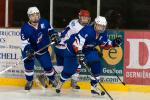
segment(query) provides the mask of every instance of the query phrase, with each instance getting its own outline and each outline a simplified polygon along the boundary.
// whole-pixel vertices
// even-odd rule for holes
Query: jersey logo
[[[44,29],[45,27],[45,25],[43,24],[41,24],[41,29]]]
[[[43,35],[42,33],[38,38],[37,40],[37,44],[41,42]]]
[[[73,21],[71,24],[71,26],[75,26],[75,22]]]
[[[102,38],[102,36],[100,36],[99,40],[103,39]]]
[[[85,37],[86,39],[88,36],[88,34],[86,34]]]
[[[24,40],[25,40],[25,38],[24,34],[21,34],[21,39]]]

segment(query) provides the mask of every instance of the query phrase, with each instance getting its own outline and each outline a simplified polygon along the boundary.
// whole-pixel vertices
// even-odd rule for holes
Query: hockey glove
[[[60,43],[61,39],[60,41],[60,38],[57,33],[55,33],[50,36],[51,42],[55,42],[56,45]]]
[[[84,64],[82,63],[85,63],[85,56],[80,49],[77,53],[77,57],[80,65],[83,66]]]
[[[113,43],[112,42],[113,47],[119,47],[121,44],[122,39],[119,37],[118,37],[112,41]]]
[[[27,59],[24,61],[26,62],[30,60],[34,57],[34,50],[32,49],[28,50],[26,52]]]

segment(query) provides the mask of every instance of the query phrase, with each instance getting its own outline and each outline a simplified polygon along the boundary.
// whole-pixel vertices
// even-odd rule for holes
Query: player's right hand
[[[50,36],[51,42],[55,42],[55,44],[59,44],[61,40],[60,39],[60,38],[57,33],[55,33]]]
[[[26,55],[28,59],[29,60],[33,58],[34,56],[34,51],[35,50],[31,49],[26,51]]]
[[[77,57],[80,65],[84,65],[82,64],[85,63],[85,56],[80,49],[77,53]]]

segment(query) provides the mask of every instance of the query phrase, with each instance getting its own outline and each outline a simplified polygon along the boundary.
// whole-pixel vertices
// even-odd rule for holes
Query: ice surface
[[[55,93],[55,89],[49,88],[44,90],[42,89],[36,88],[38,89],[33,88],[30,92],[25,91],[24,88],[20,87],[2,87],[1,85],[0,90],[0,100],[110,100],[108,96],[107,95],[103,96],[93,96],[91,95],[89,90],[83,90],[75,91],[71,89],[63,89],[61,94],[59,95]],[[112,91],[108,91],[111,96],[112,96],[114,100],[150,100],[150,93],[146,93],[128,92]]]

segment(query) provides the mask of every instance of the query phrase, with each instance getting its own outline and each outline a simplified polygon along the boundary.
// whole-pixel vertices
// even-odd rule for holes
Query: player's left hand
[[[117,37],[117,38],[113,40],[113,47],[119,47],[121,45],[122,39],[119,37]]]

